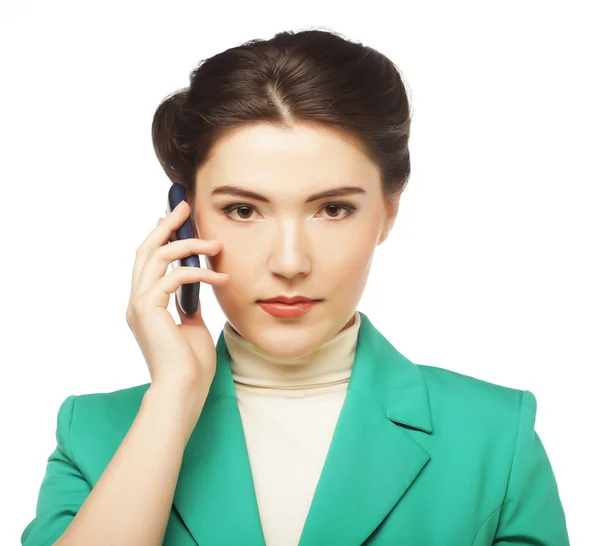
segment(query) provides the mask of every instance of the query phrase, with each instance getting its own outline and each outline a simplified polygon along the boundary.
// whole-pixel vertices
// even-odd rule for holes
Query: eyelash
[[[339,219],[333,218],[332,221],[341,221],[342,219],[350,217],[358,208],[349,203],[337,203],[333,202],[331,203],[327,203],[322,206],[321,209],[332,206],[338,207],[343,209],[347,211],[346,215]],[[253,206],[245,203],[235,203],[224,207],[220,210],[225,214],[228,215],[232,212],[238,209],[243,208],[249,208],[255,210],[257,209]],[[248,222],[250,219],[243,219],[245,220],[240,220],[240,222]]]

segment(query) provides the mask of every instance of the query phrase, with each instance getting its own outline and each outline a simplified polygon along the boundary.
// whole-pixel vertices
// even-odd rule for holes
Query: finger
[[[159,219],[155,227],[147,236],[137,249],[132,274],[132,293],[138,281],[145,264],[153,250],[166,244],[169,240],[173,231],[182,225],[190,211],[187,202],[183,201],[165,217]]]
[[[133,293],[138,282],[141,271],[143,267],[143,260],[136,254],[134,261],[132,272],[131,281],[131,293]],[[158,220],[155,227],[157,228],[164,219],[162,216]]]
[[[192,238],[179,241],[174,241],[165,246],[155,250],[148,259],[140,275],[135,292],[142,293],[150,289],[167,271],[169,265],[176,260],[180,260],[193,254],[203,254],[213,256],[221,251],[221,243],[217,241],[209,241]]]
[[[170,297],[182,284],[201,282],[213,285],[221,285],[226,283],[230,279],[228,275],[216,272],[208,269],[202,268],[182,266],[161,277],[148,291],[141,294],[139,297],[150,298],[154,304],[167,308]]]

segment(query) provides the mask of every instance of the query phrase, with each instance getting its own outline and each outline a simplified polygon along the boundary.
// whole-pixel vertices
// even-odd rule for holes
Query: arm
[[[21,541],[23,546],[58,546],[126,544],[162,545],[185,447],[197,420],[198,393],[186,393],[185,389],[156,389],[151,386],[146,393],[137,416],[123,441],[95,486],[91,488],[74,462],[69,441],[70,425],[76,398],[71,395],[61,406],[58,418],[57,437],[58,447],[49,459],[47,470],[40,491],[35,518],[22,533]]]
[[[505,497],[500,510],[499,520],[493,544],[495,546],[511,545],[562,546],[570,546],[564,513],[555,477],[548,456],[538,435],[534,428],[537,405],[535,397],[532,392],[524,390],[522,394],[520,415],[512,468],[510,473]]]

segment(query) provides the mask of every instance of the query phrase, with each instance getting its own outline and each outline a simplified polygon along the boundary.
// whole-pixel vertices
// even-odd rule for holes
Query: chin
[[[289,342],[285,339],[274,339],[271,337],[263,343],[262,340],[257,340],[254,344],[271,356],[273,358],[281,361],[298,360],[311,353],[315,350],[318,345],[313,343],[309,343]]]
[[[282,321],[269,316],[272,320],[250,321],[243,337],[265,352],[277,359],[284,360],[293,360],[301,358],[315,350],[325,339],[327,332],[322,330],[317,322],[308,320]]]
[[[243,311],[236,307],[236,312],[224,313],[235,320],[228,319],[234,330],[245,339],[275,358],[292,360],[301,358],[313,351],[328,339],[346,326],[347,320],[340,325],[334,327],[335,316],[330,316],[332,309],[328,309],[329,315],[323,307],[328,302],[324,302],[305,315],[297,319],[280,319],[270,315],[264,311],[255,303],[255,308],[249,312]],[[351,310],[349,314],[351,318],[355,312]],[[335,313],[341,313],[336,308]],[[336,331],[331,331],[332,327]]]

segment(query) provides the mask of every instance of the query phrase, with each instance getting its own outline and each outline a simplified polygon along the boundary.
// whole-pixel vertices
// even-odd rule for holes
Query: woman
[[[51,454],[39,495],[36,517],[22,533],[22,545],[275,545],[453,545],[528,544],[560,546],[569,544],[564,514],[551,465],[534,427],[537,400],[532,393],[489,383],[444,369],[415,364],[398,352],[357,307],[365,286],[374,252],[390,233],[410,171],[409,149],[410,108],[402,78],[392,62],[380,53],[330,32],[283,32],[268,41],[253,41],[207,59],[191,74],[189,87],[167,98],[157,109],[152,127],[155,151],[168,177],[186,188],[188,201],[160,221],[136,251],[127,321],[149,366],[151,383],[110,393],[69,396],[58,411],[57,449]],[[167,310],[169,298],[184,282],[210,284],[228,320],[215,346],[200,311],[187,317],[177,303],[181,324],[176,324]],[[205,255],[208,268],[179,267],[166,274],[169,263],[192,254]],[[197,238],[169,243],[170,236],[191,215]],[[280,302],[302,296],[305,303]]]

